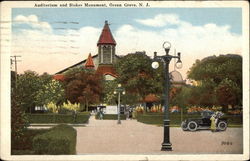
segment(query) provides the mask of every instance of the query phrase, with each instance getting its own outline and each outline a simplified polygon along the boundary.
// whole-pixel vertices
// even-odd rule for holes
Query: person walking
[[[104,114],[102,109],[100,109],[100,119],[103,120],[103,116]]]
[[[210,128],[212,132],[215,132],[216,130],[215,115],[213,114],[210,119],[211,120],[211,124]]]

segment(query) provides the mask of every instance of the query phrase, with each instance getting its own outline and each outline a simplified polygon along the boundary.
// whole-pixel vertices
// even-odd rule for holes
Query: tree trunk
[[[226,114],[228,113],[228,108],[225,104],[225,106],[222,106],[222,112]]]
[[[86,99],[86,110],[88,113],[88,101]]]

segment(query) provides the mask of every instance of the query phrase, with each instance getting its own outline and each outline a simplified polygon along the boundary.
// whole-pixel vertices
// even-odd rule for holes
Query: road
[[[169,153],[174,154],[198,154],[196,153],[205,154],[243,154],[243,132],[242,128],[228,128],[226,131],[213,133],[209,130],[203,130],[195,132],[185,132],[178,128],[170,128],[170,140],[172,144],[173,151],[164,152],[160,150],[163,137],[163,127],[153,125],[149,125],[138,122],[135,120],[122,120],[122,123],[118,125],[116,120],[95,120],[92,115],[86,127],[75,127],[77,130],[77,154],[165,154]]]

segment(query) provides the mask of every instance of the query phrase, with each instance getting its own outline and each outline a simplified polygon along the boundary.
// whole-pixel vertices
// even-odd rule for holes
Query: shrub
[[[28,122],[31,123],[87,123],[90,116],[89,114],[83,114],[81,113],[76,115],[76,118],[74,118],[74,115],[70,114],[27,114]]]
[[[116,114],[104,114],[103,119],[106,120],[117,120],[118,119],[118,115]],[[126,115],[122,114],[120,116],[121,121],[122,120],[126,120]],[[97,114],[95,117],[97,119],[99,119]]]
[[[78,124],[83,123],[87,123],[89,119],[90,115],[88,114],[83,114],[79,113],[81,114],[77,114],[76,118],[75,123],[80,123]]]
[[[25,155],[32,154],[34,153],[32,145],[32,141],[35,136],[41,134],[42,134],[49,131],[49,129],[26,129],[24,132],[23,136],[18,140],[11,140],[11,154],[14,155]]]
[[[137,121],[148,124],[153,124],[162,125],[163,123],[164,114],[162,113],[149,113],[145,114],[138,114],[137,117]],[[242,116],[238,115],[240,116],[228,115],[223,116],[228,119],[229,126],[231,124],[235,124],[237,125],[242,124]],[[181,123],[181,114],[177,113],[171,113],[173,114],[169,114],[170,118],[170,125],[180,125]],[[201,118],[201,115],[199,114],[184,114],[182,120],[184,120],[188,118]]]
[[[76,135],[77,135],[76,131],[73,127],[63,124],[62,124],[52,128],[49,132],[45,133],[44,134],[35,136],[33,140],[33,147],[36,155],[37,154],[50,154],[54,155],[65,154],[75,154],[76,152]]]

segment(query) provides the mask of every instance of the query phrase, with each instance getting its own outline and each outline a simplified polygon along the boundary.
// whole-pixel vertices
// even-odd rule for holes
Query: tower
[[[100,36],[97,44],[98,50],[98,54],[99,64],[113,64],[115,60],[115,49],[116,43],[113,37],[109,27],[108,21],[105,21],[105,23],[102,32]]]
[[[116,58],[115,51],[116,43],[113,37],[109,27],[108,21],[105,21],[105,23],[101,34],[97,43],[98,51],[98,62],[99,64],[97,69],[97,73],[104,75],[106,81],[107,80],[114,80],[117,76],[117,75],[113,66],[114,61],[115,63]]]

